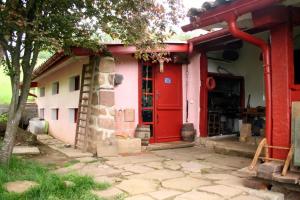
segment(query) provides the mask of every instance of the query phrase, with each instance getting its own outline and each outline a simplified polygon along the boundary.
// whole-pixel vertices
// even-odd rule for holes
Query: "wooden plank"
[[[250,170],[253,170],[255,167],[257,163],[259,157],[263,149],[266,144],[266,138],[264,138],[260,143],[257,149],[251,164],[249,167]]]
[[[273,158],[259,157],[259,159],[272,161],[285,162],[285,160]]]
[[[286,150],[290,150],[290,148],[288,147],[272,146],[266,145],[265,148],[270,148],[279,149]]]
[[[292,147],[291,147],[286,160],[285,163],[284,167],[282,171],[282,176],[285,176],[286,175],[291,162],[294,150],[293,144]]]

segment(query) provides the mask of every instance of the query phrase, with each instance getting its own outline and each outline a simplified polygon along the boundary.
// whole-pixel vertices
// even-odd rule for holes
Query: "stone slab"
[[[122,139],[118,138],[117,141],[118,148],[118,152],[121,154],[127,154],[140,153],[141,151],[141,139],[139,138],[132,138]]]
[[[238,177],[228,174],[203,174],[202,176],[203,178],[215,181],[222,180],[226,180],[239,179]]]
[[[258,166],[257,172],[257,176],[261,178],[268,179],[272,180],[273,173],[281,172],[283,167],[283,163],[282,162],[278,162],[273,161],[269,162],[266,162]]]
[[[183,193],[175,190],[161,189],[163,190],[159,190],[154,192],[149,193],[150,196],[157,200],[167,200],[172,199],[176,196],[181,194]]]
[[[73,158],[88,157],[92,157],[93,155],[92,153],[84,152],[80,151],[82,150],[71,148],[65,148],[63,143],[59,142],[61,143],[52,142],[56,144],[46,145],[50,146],[49,147],[62,153],[68,157]]]
[[[138,195],[134,196],[125,198],[125,200],[154,200],[154,199],[148,196],[144,195]]]
[[[254,196],[262,199],[273,200],[284,200],[285,198],[284,199],[284,194],[276,192],[265,191],[259,190],[249,189],[245,192],[249,193],[250,196]]]
[[[140,174],[149,172],[154,170],[155,169],[146,166],[140,165],[128,165],[124,167],[124,170],[134,173]]]
[[[121,179],[116,177],[100,176],[96,176],[98,177],[94,177],[94,181],[98,183],[105,183],[114,184],[118,182],[120,182],[123,180]]]
[[[76,158],[76,160],[78,160],[80,162],[84,163],[88,163],[97,161],[97,158],[93,157],[79,157],[81,158]]]
[[[40,154],[40,152],[38,148],[38,147],[22,146],[15,146],[13,149],[13,154],[20,155],[35,155]]]
[[[190,177],[181,177],[183,178],[179,178],[167,180],[162,182],[162,186],[166,188],[173,189],[181,191],[190,191],[193,189],[195,189],[201,186],[207,185],[211,185],[211,182],[209,181],[197,179]]]
[[[175,200],[203,200],[201,199],[206,200],[225,200],[225,199],[215,194],[212,194],[204,192],[194,191],[190,191],[192,192],[185,193],[181,195],[176,197]]]
[[[185,162],[181,164],[182,168],[183,168],[182,170],[184,171],[198,173],[196,172],[201,172],[201,170],[209,168],[211,168],[210,166],[202,164],[198,162],[191,161],[189,162]]]
[[[129,176],[129,178],[136,178],[141,179],[156,180],[161,181],[174,178],[179,178],[184,176],[184,173],[179,171],[165,170],[157,170],[149,172],[142,174],[140,174]]]
[[[232,198],[232,200],[263,200],[259,198],[254,196],[244,195],[243,195],[236,197]]]
[[[160,162],[147,162],[149,163],[144,163],[143,165],[156,169],[163,169],[163,164]]]
[[[101,198],[103,198],[107,200],[113,200],[117,198],[123,196],[121,195],[125,195],[125,193],[118,189],[113,187],[114,188],[110,188],[106,190],[97,191],[97,190],[92,191],[92,193]]]
[[[97,155],[98,157],[102,157],[117,156],[118,154],[118,144],[116,138],[107,138],[109,139],[99,141],[97,144]]]
[[[84,163],[77,163],[75,164],[70,166],[57,169],[53,171],[54,173],[61,174],[66,174],[77,171],[83,168],[86,164]]]
[[[210,186],[206,186],[198,188],[198,190],[210,193],[212,193],[216,194],[225,198],[229,198],[235,196],[236,196],[242,193],[243,191],[239,189],[233,187],[221,185],[214,185]]]
[[[128,179],[130,180],[125,180],[116,186],[117,187],[122,190],[130,194],[130,195],[134,195],[146,193],[155,191],[158,185],[153,181],[149,180],[137,179]]]
[[[10,192],[19,193],[23,193],[29,190],[34,187],[37,187],[39,184],[35,182],[31,181],[26,181],[27,180],[23,181],[17,181],[5,183],[3,187],[7,190],[6,191]]]
[[[110,166],[100,163],[89,163],[91,164],[87,164],[82,168],[78,171],[78,174],[82,175],[93,176],[91,177],[106,176],[117,176],[121,174],[122,172],[121,170],[115,169]]]
[[[273,173],[273,180],[278,182],[292,184],[297,184],[299,183],[300,175],[298,174],[289,172],[289,173],[286,174],[286,176],[282,176],[281,173]]]

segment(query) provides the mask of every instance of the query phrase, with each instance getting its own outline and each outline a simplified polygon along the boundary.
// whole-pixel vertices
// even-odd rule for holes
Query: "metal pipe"
[[[241,39],[261,48],[263,54],[264,72],[265,89],[266,101],[266,134],[267,144],[271,145],[272,123],[272,112],[271,91],[271,76],[270,72],[271,66],[271,52],[269,44],[267,44],[264,40],[260,39],[240,30],[237,24],[237,16],[233,14],[232,16],[228,18],[227,22],[229,27],[229,31],[231,32],[234,37]]]

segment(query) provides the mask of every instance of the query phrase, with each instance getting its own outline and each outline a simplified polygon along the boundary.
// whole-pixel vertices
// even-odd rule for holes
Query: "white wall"
[[[74,144],[75,138],[76,124],[70,120],[70,108],[77,108],[79,101],[79,91],[70,91],[69,85],[70,77],[77,75],[81,75],[82,65],[88,63],[88,58],[84,59],[75,59],[71,62],[65,62],[64,64],[68,63],[67,65],[48,75],[40,78],[37,82],[38,82],[38,87],[45,87],[45,97],[37,97],[37,104],[39,109],[44,107],[44,117],[49,123],[49,133],[55,137],[65,142],[70,144]],[[52,95],[52,82],[59,81],[59,94]],[[58,107],[59,111],[59,120],[52,120],[51,115],[51,110]]]
[[[250,103],[251,107],[265,106],[264,87],[264,73],[263,64],[259,57],[261,52],[259,48],[249,43],[244,42],[243,48],[239,50],[239,58],[237,61],[230,63],[221,62],[217,61],[209,60],[208,66],[208,72],[217,72],[218,65],[226,69],[234,75],[243,76],[245,80],[245,105],[247,105],[247,98],[250,93],[251,95],[251,99]],[[257,34],[256,36],[264,39],[268,37],[268,33],[264,32],[265,33]],[[216,52],[214,56],[212,52],[209,56],[216,57],[220,58],[220,52]]]

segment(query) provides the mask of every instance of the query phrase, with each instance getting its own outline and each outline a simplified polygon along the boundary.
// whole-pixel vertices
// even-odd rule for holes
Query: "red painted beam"
[[[272,41],[271,45],[272,49],[272,71],[271,69],[272,77],[272,117],[273,121],[272,136],[272,145],[277,146],[290,147],[291,137],[291,131],[290,124],[291,126],[290,112],[291,114],[290,105],[291,105],[289,84],[291,80],[290,74],[292,73],[294,64],[293,51],[293,32],[292,28],[291,23],[285,23],[274,27],[270,31]],[[273,149],[273,157],[283,159],[285,159],[287,155],[287,151]]]
[[[208,123],[208,90],[206,86],[206,80],[208,76],[208,61],[207,57],[206,52],[202,51],[200,57],[200,82],[201,84],[200,89],[200,93],[199,104],[200,102],[199,125],[200,137],[207,137],[208,135],[208,127],[207,129]]]
[[[235,0],[233,2],[219,6],[213,9],[200,14],[193,23],[183,26],[182,29],[185,32],[190,31],[208,26],[214,24],[225,21],[233,14],[237,16],[240,16],[247,13],[264,8],[271,5],[283,1],[281,0]]]
[[[255,11],[252,15],[253,23],[255,27],[271,27],[278,24],[286,22],[288,22],[289,18],[289,10],[284,6],[272,6],[267,8]]]
[[[164,49],[156,49],[147,51],[148,53],[153,52],[162,52],[187,53],[189,50],[189,45],[187,44],[166,44]],[[112,53],[113,54],[130,54],[135,53],[137,52],[137,48],[134,46],[115,45],[114,45],[108,45],[107,47],[108,51]]]
[[[207,34],[198,36],[188,40],[189,43],[195,44],[200,43],[206,41],[204,42],[209,42],[209,41],[224,37],[229,36],[231,36],[231,33],[227,30],[229,29],[222,29],[220,30],[208,33]]]

